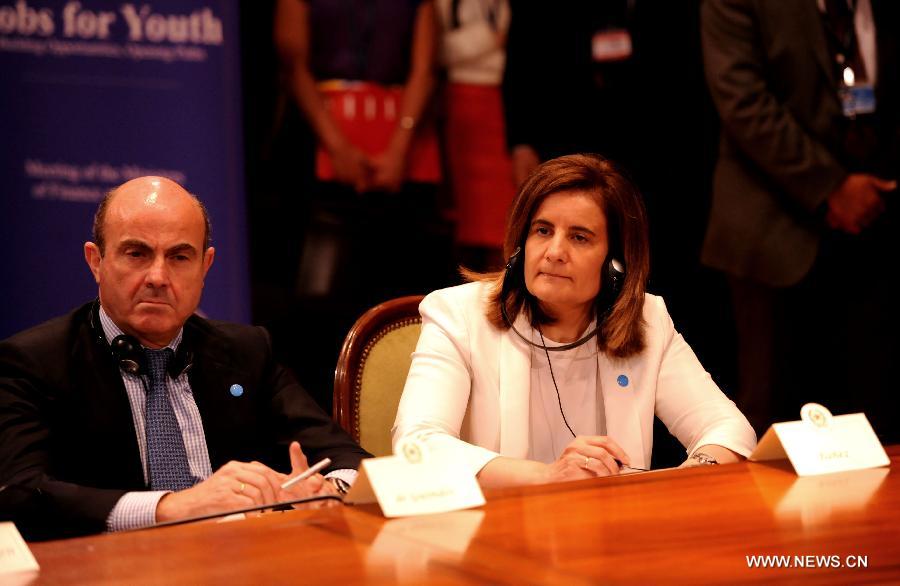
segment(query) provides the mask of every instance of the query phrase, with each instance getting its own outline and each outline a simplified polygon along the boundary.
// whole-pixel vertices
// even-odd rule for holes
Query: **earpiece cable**
[[[577,437],[568,422],[562,407],[560,394],[552,367],[552,363],[550,359],[550,356],[541,331],[538,326],[537,330],[541,339],[542,347],[544,348],[548,363],[549,369],[556,393],[561,414],[564,422],[574,439]]]

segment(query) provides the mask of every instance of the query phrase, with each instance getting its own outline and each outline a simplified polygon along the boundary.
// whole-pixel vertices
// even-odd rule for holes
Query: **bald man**
[[[141,176],[111,191],[97,208],[92,241],[84,245],[84,257],[99,287],[99,298],[63,316],[16,335],[0,343],[0,514],[14,519],[29,539],[50,538],[139,527],[172,520],[305,497],[345,492],[365,452],[322,411],[286,370],[273,362],[268,334],[261,328],[207,320],[195,315],[206,275],[214,261],[208,216],[201,202],[170,179]],[[283,491],[281,484],[307,468],[307,457],[314,462],[327,457],[333,462],[322,472]]]

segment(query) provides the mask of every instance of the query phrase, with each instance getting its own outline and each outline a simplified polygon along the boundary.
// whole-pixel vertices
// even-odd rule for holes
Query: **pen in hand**
[[[303,472],[294,477],[287,480],[281,485],[281,489],[287,489],[297,483],[310,477],[331,463],[331,459],[327,457],[313,465]]]

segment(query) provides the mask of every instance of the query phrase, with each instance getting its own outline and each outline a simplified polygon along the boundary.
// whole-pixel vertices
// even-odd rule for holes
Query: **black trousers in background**
[[[295,273],[290,266],[283,270],[293,272],[292,307],[268,323],[279,360],[290,367],[323,408],[330,412],[334,371],[341,346],[352,325],[366,310],[388,299],[411,294],[426,294],[436,289],[456,284],[460,281],[452,258],[452,224],[443,219],[437,204],[438,188],[433,185],[407,184],[400,193],[375,193],[357,194],[351,189],[335,184],[318,184],[307,193],[301,194],[305,199],[305,212],[295,220],[299,250]]]
[[[761,437],[772,422],[798,420],[800,407],[810,401],[822,403],[836,415],[864,411],[883,443],[900,443],[900,424],[898,415],[898,321],[897,290],[891,283],[897,279],[897,236],[895,218],[888,213],[858,237],[832,232],[823,237],[818,258],[807,276],[794,287],[774,288],[734,277],[730,280],[738,340],[739,389],[737,403]]]
[[[388,299],[404,295],[423,294],[448,285],[454,274],[452,258],[452,226],[442,218],[437,203],[437,185],[407,183],[399,193],[378,192],[358,194],[348,187],[331,183],[319,183],[312,198],[297,274],[296,293],[299,298],[327,298],[343,301],[361,311]]]

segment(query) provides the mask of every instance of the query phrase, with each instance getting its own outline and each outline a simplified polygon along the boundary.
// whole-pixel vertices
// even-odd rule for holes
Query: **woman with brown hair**
[[[687,449],[686,465],[727,463],[747,456],[756,444],[755,434],[745,418],[718,388],[674,326],[662,299],[644,292],[649,270],[647,226],[643,203],[635,187],[609,161],[594,155],[571,155],[545,162],[528,178],[515,198],[507,226],[503,252],[509,259],[506,270],[491,274],[466,274],[473,282],[429,294],[420,306],[423,325],[393,429],[394,447],[407,438],[419,440],[438,456],[463,461],[486,487],[580,479],[649,467],[654,414]]]

